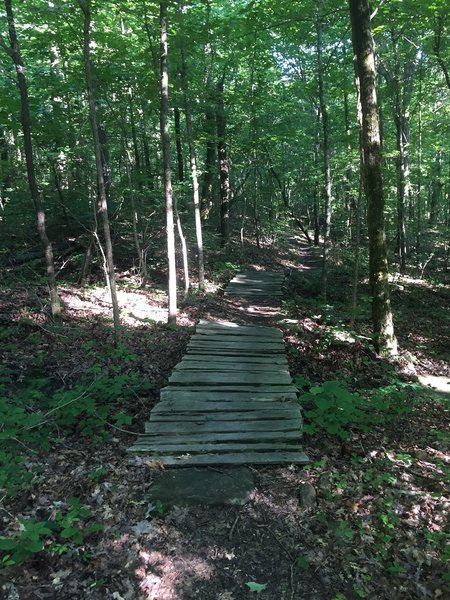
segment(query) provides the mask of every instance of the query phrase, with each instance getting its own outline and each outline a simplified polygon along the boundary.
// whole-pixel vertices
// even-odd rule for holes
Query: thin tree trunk
[[[168,0],[163,0],[160,4],[160,71],[161,77],[160,86],[160,124],[163,154],[163,175],[166,204],[166,221],[167,243],[168,271],[168,294],[169,298],[168,317],[169,324],[176,324],[177,311],[176,280],[175,244],[174,227],[174,216],[173,195],[171,179],[170,154],[170,142],[168,116],[169,106],[168,63],[167,28],[167,10]]]
[[[184,45],[181,50],[181,58],[182,64],[181,75],[182,79],[186,125],[189,150],[192,182],[195,226],[197,246],[198,269],[199,291],[205,291],[204,263],[203,239],[202,230],[199,187],[197,169],[197,161],[192,124],[192,118],[190,109],[189,96],[188,92],[189,88],[187,72],[187,63]]]
[[[328,110],[325,97],[323,60],[322,23],[321,9],[322,5],[321,0],[317,0],[317,18],[316,22],[317,36],[317,60],[320,108],[322,123],[322,147],[323,153],[324,197],[325,201],[324,212],[324,226],[322,280],[322,287],[324,300],[326,300],[327,292],[327,278],[328,258],[330,243],[330,239],[332,208],[331,178],[330,161],[329,130],[329,119]]]
[[[361,137],[361,159],[364,187],[367,200],[367,212],[369,243],[369,276],[372,294],[372,315],[375,350],[383,356],[393,356],[397,354],[397,341],[395,335],[390,301],[389,274],[385,242],[384,219],[384,202],[382,178],[379,121],[376,90],[375,53],[370,18],[370,8],[367,0],[349,0],[356,77],[359,81],[361,96],[362,126]]]
[[[354,234],[354,255],[353,270],[352,293],[351,320],[351,325],[354,326],[356,318],[357,301],[359,278],[360,243],[360,222],[361,217],[360,212],[362,193],[362,189],[361,172],[360,174],[359,189],[357,198],[352,197],[353,202]]]
[[[422,154],[423,132],[422,106],[423,100],[423,59],[420,60],[419,75],[418,122],[418,168],[417,191],[417,218],[416,241],[416,260],[418,261],[421,248],[422,209]]]
[[[27,84],[24,65],[21,55],[15,24],[11,0],[5,0],[5,6],[7,18],[10,48],[5,47],[13,62],[15,67],[21,102],[21,122],[23,131],[25,156],[28,181],[31,196],[37,218],[37,229],[44,250],[52,316],[56,319],[60,319],[62,308],[57,289],[52,245],[48,237],[46,227],[45,212],[40,191],[37,184],[31,132],[29,101]]]
[[[178,234],[180,239],[182,254],[183,267],[184,281],[185,284],[184,289],[184,299],[186,300],[188,296],[189,292],[190,284],[189,267],[188,258],[188,252],[186,238],[184,234],[182,225],[181,220],[177,206],[177,201],[175,196],[173,200],[174,215],[177,227]]]
[[[450,74],[446,64],[442,56],[441,49],[442,32],[444,27],[444,13],[442,12],[436,16],[434,32],[434,43],[433,50],[438,63],[444,75],[447,86],[450,91]]]
[[[174,216],[181,245],[184,280],[185,285],[184,290],[184,297],[185,301],[188,296],[190,285],[189,267],[188,258],[188,253],[186,237],[184,234],[180,214],[178,210],[178,205],[177,196],[173,195],[173,200]],[[174,109],[175,121],[175,129],[176,147],[178,171],[178,179],[181,184],[184,180],[184,165],[181,141],[181,133],[180,112],[178,108]]]
[[[132,218],[132,222],[133,238],[143,282],[147,282],[149,278],[144,255],[139,238],[138,227],[138,217],[134,193],[133,183],[131,173],[131,167],[132,163],[130,154],[124,139],[125,159],[125,166],[129,189]]]
[[[217,132],[218,137],[217,146],[219,168],[220,188],[220,217],[221,245],[224,246],[228,243],[230,230],[229,215],[230,186],[229,181],[229,167],[227,155],[226,138],[226,124],[223,95],[224,87],[224,81],[222,77],[217,84],[216,114]]]
[[[11,186],[11,177],[9,161],[9,149],[4,128],[0,126],[0,209],[4,211],[8,197],[8,191]],[[3,222],[6,217],[3,216]]]
[[[183,182],[185,178],[184,171],[184,164],[182,143],[181,136],[181,129],[180,112],[179,108],[175,107],[174,110],[175,139],[176,143],[176,150],[178,173],[178,178],[179,182]]]
[[[201,215],[204,220],[208,220],[213,206],[213,186],[216,154],[215,131],[215,115],[208,101],[208,104],[205,110],[205,127],[207,139],[206,144],[206,152],[204,164],[204,171],[202,183],[201,198]]]
[[[415,48],[413,55],[402,59],[403,73],[401,68],[397,37],[392,34],[394,64],[393,71],[393,76],[385,69],[385,78],[392,84],[394,92],[394,120],[396,128],[396,143],[397,155],[396,160],[397,182],[397,249],[400,261],[400,272],[404,272],[406,268],[407,248],[406,225],[406,210],[411,196],[409,157],[409,131],[410,105],[415,67]]]
[[[436,227],[438,220],[438,216],[439,206],[441,202],[442,189],[443,185],[442,180],[442,150],[440,149],[436,151],[433,170],[433,175],[431,187],[430,205],[429,214],[429,226],[433,228]]]
[[[78,0],[79,5],[84,15],[83,36],[84,41],[83,46],[84,65],[89,108],[97,175],[98,193],[98,200],[97,213],[102,220],[105,245],[105,257],[108,281],[111,297],[113,313],[114,331],[115,343],[118,343],[120,336],[120,312],[117,295],[114,267],[113,251],[108,212],[107,192],[105,178],[105,157],[102,151],[93,86],[90,52],[90,31],[91,19],[90,4],[89,0]]]
[[[135,169],[137,176],[137,181],[138,187],[142,192],[143,183],[142,179],[141,166],[141,160],[137,136],[136,126],[134,114],[133,99],[133,95],[131,87],[127,91],[129,112],[131,131],[133,148]],[[126,148],[127,154],[128,159],[128,151]],[[128,161],[129,166],[132,164]]]

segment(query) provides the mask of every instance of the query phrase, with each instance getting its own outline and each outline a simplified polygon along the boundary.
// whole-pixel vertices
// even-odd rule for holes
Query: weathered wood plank
[[[246,392],[252,395],[255,393],[262,392],[266,395],[272,395],[272,393],[278,393],[282,395],[293,394],[297,391],[294,386],[282,385],[277,386],[265,384],[264,387],[250,384],[249,385],[239,384],[224,384],[217,387],[217,391],[226,393],[239,392]],[[170,392],[182,392],[186,391],[193,392],[199,392],[214,393],[215,389],[205,389],[205,387],[198,384],[192,384],[187,388],[178,384],[170,384]]]
[[[228,283],[225,289],[234,288],[246,287],[264,290],[272,290],[274,291],[282,289],[282,282],[263,282],[259,280],[233,280]]]
[[[166,433],[160,435],[152,434],[143,434],[138,441],[143,443],[147,441],[151,443],[159,442],[164,443],[208,443],[225,442],[242,441],[247,440],[251,442],[259,441],[276,441],[295,440],[300,441],[302,433],[294,430],[295,431],[270,431],[252,432],[244,431],[228,432],[196,433],[182,434],[168,438]]]
[[[230,330],[236,331],[237,330],[244,332],[247,330],[255,331],[264,332],[269,334],[275,332],[282,334],[282,332],[275,328],[266,326],[258,325],[252,325],[250,324],[244,325],[226,321],[227,322],[223,322],[201,319],[200,320],[196,327],[199,328],[205,327],[206,328],[222,329],[227,331]]]
[[[264,330],[260,331],[258,327],[253,328],[249,327],[230,328],[210,327],[196,325],[196,335],[203,335],[207,336],[212,335],[226,335],[235,336],[239,338],[251,336],[252,337],[260,337],[270,339],[274,338],[278,340],[283,338],[283,333],[280,331],[275,329],[271,331]]]
[[[273,345],[284,349],[285,345],[282,338],[278,338],[266,336],[252,336],[250,335],[237,337],[237,336],[226,333],[204,335],[197,333],[191,337],[191,341],[200,341],[203,343],[211,343],[215,342],[219,343],[248,344],[252,344],[257,346],[266,345]]]
[[[234,363],[238,361],[241,363],[246,363],[266,365],[289,365],[285,355],[273,355],[269,356],[265,355],[256,355],[248,353],[237,358],[233,355],[227,354],[215,353],[212,355],[207,355],[216,362],[227,363]],[[197,361],[205,362],[206,360],[204,354],[195,354],[195,352],[191,352],[183,356],[182,362]]]
[[[236,286],[247,285],[256,287],[267,288],[281,288],[282,284],[282,280],[276,279],[269,280],[265,280],[253,278],[249,278],[245,279],[233,279],[229,282],[227,287],[230,286]]]
[[[172,411],[168,412],[156,412],[152,411],[150,417],[150,422],[166,422],[191,421],[196,422],[219,421],[239,421],[248,420],[255,421],[260,420],[300,418],[300,411],[298,407],[290,407],[277,410],[267,410],[261,409],[257,411],[250,411],[240,412],[233,409],[226,411],[218,411],[211,414],[211,412],[191,411],[176,412]]]
[[[283,292],[272,292],[268,293],[267,291],[255,291],[239,290],[231,291],[225,290],[224,295],[242,296],[253,297],[258,297],[262,296],[267,297],[279,297],[283,296]]]
[[[263,278],[259,277],[233,277],[228,283],[252,283],[262,285],[273,286],[278,285],[282,285],[284,281],[284,278],[276,277]]]
[[[267,354],[284,354],[284,349],[283,345],[275,344],[258,344],[243,342],[230,342],[210,341],[206,340],[204,341],[195,339],[189,342],[187,346],[189,350],[193,350],[206,351],[212,354],[218,354],[222,351],[225,351],[250,355]]]
[[[253,372],[238,371],[229,373],[202,371],[174,371],[169,378],[169,383],[182,384],[187,384],[217,385],[228,384],[263,385],[267,383],[274,385],[292,384],[292,379],[289,374],[277,373]]]
[[[237,348],[242,347],[250,350],[253,348],[257,349],[274,348],[285,351],[285,345],[282,339],[269,338],[269,339],[257,336],[248,336],[238,339],[234,336],[221,335],[205,336],[196,334],[191,337],[190,342],[191,343],[210,346],[214,345],[233,348]]]
[[[283,431],[281,432],[300,430],[302,423],[300,417],[288,419],[272,419],[264,421],[236,422],[225,421],[187,422],[180,421],[176,422],[168,422],[151,421],[145,423],[145,432],[148,433],[160,434],[164,433],[167,437],[174,436],[181,434],[198,433],[222,433],[243,431],[250,432],[258,432],[267,431],[271,432],[278,431]]]
[[[254,271],[248,271],[246,272],[242,272],[234,276],[234,278],[257,278],[265,280],[272,280],[276,279],[276,280],[280,279],[281,280],[285,279],[284,273],[278,272]]]
[[[303,464],[308,464],[309,460],[307,456],[302,452],[276,452],[272,453],[256,452],[250,452],[246,453],[224,453],[199,455],[165,456],[160,456],[155,459],[163,465],[172,466],[212,465],[235,464],[284,464],[288,463]]]
[[[287,401],[297,401],[297,391],[287,391],[283,388],[279,390],[268,393],[266,389],[262,389],[230,390],[224,390],[222,386],[219,390],[206,390],[203,388],[193,390],[182,388],[173,388],[173,386],[161,389],[160,397],[162,401],[184,401],[188,402],[197,400],[210,402],[221,401],[245,401],[261,399],[261,401],[266,401],[269,396],[271,401],[279,400],[280,402]]]
[[[148,441],[142,442],[137,442],[127,451],[132,451],[136,450],[157,452],[163,455],[168,453],[173,454],[196,453],[211,453],[223,451],[227,452],[254,451],[302,451],[301,445],[288,440],[284,441],[259,443],[245,442],[211,443],[178,443],[174,444]]]
[[[266,363],[241,363],[237,361],[231,361],[227,363],[214,360],[192,361],[191,360],[185,361],[184,359],[174,367],[174,371],[198,370],[214,372],[237,372],[241,371],[246,372],[250,372],[279,373],[288,374],[287,363],[285,366],[281,365],[273,365]]]
[[[245,401],[241,400],[220,401],[208,400],[182,400],[178,399],[172,400],[162,400],[151,410],[151,415],[158,414],[165,414],[184,413],[188,411],[206,413],[226,411],[234,411],[247,412],[251,415],[262,410],[281,411],[287,410],[291,407],[298,408],[298,403],[292,400],[286,401],[276,401],[264,397],[260,400],[249,400]]]

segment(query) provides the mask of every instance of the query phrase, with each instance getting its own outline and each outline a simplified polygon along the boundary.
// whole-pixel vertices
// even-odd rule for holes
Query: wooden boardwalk
[[[289,373],[282,332],[276,328],[201,320],[188,345],[187,353],[175,368],[169,380],[169,385],[161,390],[160,402],[155,406],[145,427],[145,432],[129,450],[149,454],[163,465],[180,466],[232,464],[262,464],[293,463],[306,464],[308,460],[300,445],[302,422],[296,392]],[[277,287],[281,290],[281,279]]]
[[[236,275],[229,283],[225,290],[225,295],[246,296],[263,296],[267,297],[282,296],[281,285],[284,278],[284,274],[280,272],[268,272],[248,271]]]

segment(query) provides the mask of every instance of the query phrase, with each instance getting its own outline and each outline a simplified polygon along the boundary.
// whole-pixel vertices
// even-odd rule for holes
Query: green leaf
[[[12,550],[16,548],[18,544],[17,540],[15,538],[11,538],[1,537],[0,540],[0,550]]]
[[[267,588],[267,584],[261,584],[254,582],[251,581],[246,583],[246,585],[249,589],[249,590],[258,594],[262,591],[263,591]]]
[[[24,548],[27,552],[36,553],[40,552],[43,550],[44,546],[42,541],[38,540],[31,540],[29,541],[28,541],[24,547]]]

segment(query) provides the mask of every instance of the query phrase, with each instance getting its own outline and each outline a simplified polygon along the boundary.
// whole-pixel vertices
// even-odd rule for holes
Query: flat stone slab
[[[163,473],[151,488],[149,498],[153,501],[159,500],[162,504],[173,506],[214,505],[243,505],[249,501],[254,488],[254,480],[252,472],[247,467],[237,467],[220,470],[220,472],[206,469],[188,468],[167,471]]]

